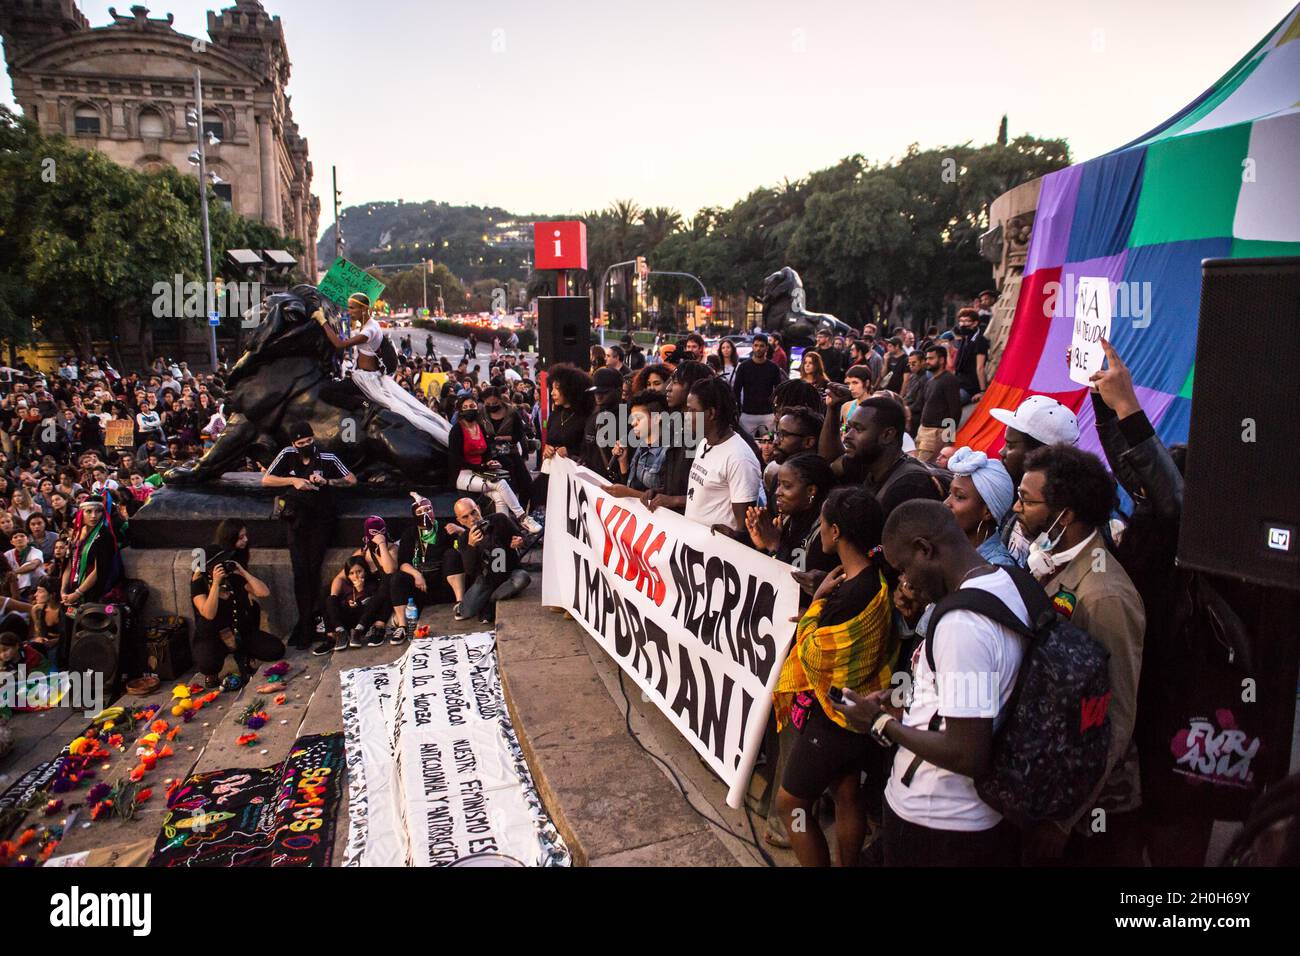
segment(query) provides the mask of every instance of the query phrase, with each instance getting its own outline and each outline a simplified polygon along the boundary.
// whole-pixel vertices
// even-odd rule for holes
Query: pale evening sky
[[[417,0],[264,0],[266,10],[281,17],[293,66],[289,89],[299,127],[309,141],[323,230],[330,224],[330,166],[337,163],[345,204],[402,199],[497,205],[518,213],[576,213],[624,198],[690,213],[704,205],[728,205],[758,186],[800,177],[855,152],[877,161],[901,154],[912,141],[924,147],[993,140],[1002,113],[1009,114],[1010,133],[1068,138],[1076,161],[1103,153],[1147,131],[1201,93],[1283,18],[1292,0],[1112,0],[1024,3],[971,0],[798,0],[663,0],[623,4],[612,0],[432,2]],[[153,0],[150,16],[175,13],[177,31],[206,38],[206,10],[219,4],[182,0]],[[131,1],[80,2],[93,27],[110,23],[109,5],[124,14]],[[10,83],[3,82],[0,101],[13,106]]]

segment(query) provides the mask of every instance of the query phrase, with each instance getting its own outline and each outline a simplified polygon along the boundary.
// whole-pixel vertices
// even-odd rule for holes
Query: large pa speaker
[[[1300,466],[1300,378],[1290,364],[1291,348],[1300,332],[1300,256],[1263,259],[1212,259],[1202,262],[1203,279],[1178,561],[1183,567],[1240,578],[1262,585],[1300,590],[1300,496],[1296,492]]]
[[[538,297],[538,350],[547,366],[566,362],[584,370],[588,368],[590,357],[591,334],[590,301],[587,297],[569,296]]]
[[[100,604],[87,604],[78,608],[74,620],[68,662],[69,669],[73,671],[94,671],[102,674],[106,691],[111,696],[115,693],[119,672],[123,621],[121,611],[116,606]]]

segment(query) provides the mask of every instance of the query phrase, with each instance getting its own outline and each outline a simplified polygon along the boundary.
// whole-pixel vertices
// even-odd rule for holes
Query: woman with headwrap
[[[1017,562],[1000,540],[998,529],[1014,504],[1015,490],[1010,475],[1000,461],[970,447],[962,447],[953,453],[947,464],[948,470],[955,476],[945,502],[971,543],[985,560],[994,565],[1015,566]]]
[[[270,588],[248,570],[249,556],[247,527],[238,519],[225,519],[217,527],[213,542],[204,548],[202,564],[192,574],[191,597],[196,613],[192,651],[196,666],[204,675],[206,688],[218,688],[227,658],[233,655],[237,679],[242,683],[262,662],[279,660],[284,654],[284,642],[260,629],[260,608],[256,600],[270,597]]]
[[[104,499],[92,498],[82,503],[73,522],[72,548],[67,566],[63,571],[61,583],[61,601],[71,608],[83,602],[98,603],[109,603],[120,597],[123,573],[116,530],[108,517]]]
[[[444,446],[448,444],[449,423],[406,391],[382,369],[379,355],[384,343],[384,331],[371,313],[368,295],[358,292],[348,298],[348,313],[359,331],[346,339],[341,339],[320,308],[311,315],[320,325],[333,347],[340,351],[353,346],[357,349],[356,365],[351,374],[352,380],[368,401],[402,416],[414,426],[424,431]]]

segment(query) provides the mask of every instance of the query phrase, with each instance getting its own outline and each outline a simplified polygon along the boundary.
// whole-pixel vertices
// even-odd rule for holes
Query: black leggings
[[[242,669],[250,658],[260,661],[276,661],[283,657],[285,649],[284,642],[260,629],[247,635],[237,635],[235,656]],[[206,676],[215,676],[220,672],[226,657],[232,653],[216,633],[195,636],[192,642],[192,652],[196,667]]]
[[[352,605],[340,595],[330,595],[326,607],[326,616],[327,626],[330,631],[341,629],[348,630],[357,626],[368,627],[372,624],[385,622],[389,614],[387,589],[382,587],[359,605]]]
[[[425,578],[426,590],[422,591],[417,588],[414,580],[410,574],[401,570],[389,576],[389,598],[392,608],[404,608],[409,599],[414,599],[416,607],[421,610],[432,603],[431,590],[434,585],[431,573],[423,573]]]

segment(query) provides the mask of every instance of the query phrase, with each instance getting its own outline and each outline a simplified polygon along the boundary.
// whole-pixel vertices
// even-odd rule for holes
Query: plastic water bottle
[[[413,631],[416,625],[419,613],[413,598],[409,598],[405,610],[405,618],[407,628]]]

